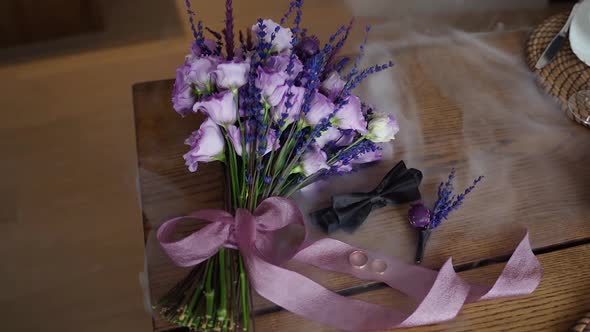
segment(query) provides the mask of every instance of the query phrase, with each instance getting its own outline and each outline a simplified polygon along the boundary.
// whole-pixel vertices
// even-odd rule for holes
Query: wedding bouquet
[[[245,208],[252,212],[268,197],[288,197],[300,189],[321,178],[353,172],[356,166],[377,161],[382,157],[380,144],[392,141],[399,128],[394,115],[377,111],[363,102],[352,91],[370,75],[392,67],[392,62],[363,69],[359,68],[364,51],[364,43],[356,59],[338,56],[352,29],[352,21],[335,32],[322,47],[318,38],[301,28],[303,0],[292,1],[280,24],[268,19],[260,19],[248,30],[239,32],[237,45],[234,31],[232,1],[226,0],[226,25],[221,34],[203,26],[201,21],[195,24],[190,4],[187,0],[188,14],[195,40],[184,64],[177,70],[172,102],[175,110],[184,117],[197,112],[207,116],[200,126],[185,142],[191,149],[183,156],[190,172],[198,172],[199,163],[218,161],[225,163],[229,178],[230,212]],[[215,255],[193,269],[189,275],[163,298],[159,306],[163,315],[177,324],[204,331],[248,331],[251,327],[251,299],[248,276],[243,259],[238,251],[230,248],[223,248]],[[293,26],[286,26],[293,15]]]

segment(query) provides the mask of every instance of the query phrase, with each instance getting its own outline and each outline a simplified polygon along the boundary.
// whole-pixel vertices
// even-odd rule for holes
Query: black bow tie
[[[384,178],[380,184],[373,190],[367,193],[355,193],[332,196],[332,206],[328,208],[322,209],[311,213],[312,220],[316,224],[326,233],[330,233],[340,229],[349,232],[354,232],[367,218],[373,209],[378,209],[390,204],[401,204],[422,199],[419,188],[422,178],[422,172],[416,169],[407,169],[404,162],[400,161]]]

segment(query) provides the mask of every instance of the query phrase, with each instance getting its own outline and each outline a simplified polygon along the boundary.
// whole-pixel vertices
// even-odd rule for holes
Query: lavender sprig
[[[197,35],[195,42],[197,46],[198,46],[202,53],[202,55],[207,56],[213,54],[213,51],[209,49],[205,42],[203,22],[200,19],[197,24],[196,36]]]
[[[195,39],[195,43],[200,49],[204,55],[209,55],[213,53],[205,44],[203,24],[201,20],[197,21],[197,26],[195,26],[195,22],[194,17],[195,13],[192,9],[191,4],[191,0],[185,0],[186,9],[191,27],[191,30]]]
[[[357,57],[356,58],[355,64],[351,71],[346,78],[346,81],[350,81],[358,72],[358,69],[363,58],[365,53],[366,46],[368,42],[368,37],[371,30],[372,29],[370,25],[367,25],[365,29],[365,37],[363,42],[360,46],[360,51]]]
[[[351,169],[348,171],[342,171],[342,168],[339,166],[345,166],[350,165],[353,160],[359,156],[368,153],[377,151],[382,149],[376,144],[368,140],[362,140],[357,144],[346,149],[339,151],[335,153],[333,158],[330,159],[330,163],[331,168],[327,175],[341,175],[349,173],[353,170]]]
[[[334,64],[335,59],[346,42],[354,25],[354,18],[351,20],[346,28],[344,36],[340,39],[336,45],[334,45],[334,48],[328,60],[327,68],[328,68],[327,72],[334,70],[338,71],[340,70],[336,69],[336,65],[338,64],[342,65],[340,60],[337,64]]]
[[[221,34],[213,30],[208,27],[206,27],[205,30],[209,32],[216,40],[216,44],[217,46],[215,52],[213,53],[216,57],[217,56],[221,55],[221,51],[223,47],[222,36]]]
[[[329,43],[333,44],[339,36],[347,31],[347,26],[345,25],[343,25],[329,38]]]
[[[292,14],[295,9],[298,5],[299,0],[295,0],[290,3],[289,8],[285,14],[284,15],[280,22],[281,25],[285,25],[285,24]]]
[[[297,36],[301,33],[301,29],[300,26],[302,21],[303,13],[304,0],[297,0],[296,9],[296,14],[294,22],[295,27],[292,29],[293,33]]]
[[[443,206],[448,205],[453,191],[453,187],[452,183],[456,175],[456,171],[453,167],[446,182],[441,182],[438,189],[438,199],[435,204],[433,209],[433,213],[438,213]]]
[[[344,69],[348,64],[351,60],[351,58],[349,57],[345,57],[341,59],[341,60],[334,64],[333,69],[335,71],[341,74]]]
[[[453,169],[446,183],[442,183],[439,187],[438,198],[433,210],[433,216],[428,229],[435,229],[440,226],[443,220],[447,220],[450,213],[458,209],[463,203],[467,195],[471,193],[477,185],[480,182],[485,178],[482,176],[476,178],[470,186],[461,194],[455,197],[453,194],[453,187],[452,183],[455,177],[455,170]]]
[[[191,30],[195,39],[196,40],[200,39],[199,34],[195,26],[194,17],[195,13],[192,9],[190,0],[185,0],[185,3],[189,20],[191,26]]]
[[[355,77],[347,83],[347,90],[353,90],[365,80],[370,76],[375,73],[381,72],[394,66],[393,62],[389,61],[388,63],[380,65],[375,65],[366,69],[362,71]]]
[[[226,17],[225,24],[226,22],[225,33],[225,42],[227,58],[230,60],[234,57],[235,44],[234,43],[234,28],[233,5],[233,0],[226,0]]]

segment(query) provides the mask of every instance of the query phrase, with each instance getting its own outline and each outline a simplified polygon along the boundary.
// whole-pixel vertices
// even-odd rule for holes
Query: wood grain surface
[[[587,262],[590,255],[590,244],[540,255],[540,260],[545,270],[544,278],[540,286],[532,295],[522,298],[486,301],[466,305],[457,318],[447,323],[423,327],[404,329],[400,331],[416,332],[471,331],[516,331],[520,332],[557,331],[566,331],[590,309],[590,271],[587,267]],[[256,318],[256,331],[280,331],[284,332],[315,331],[322,332],[335,331],[287,312],[280,312]],[[475,269],[459,274],[467,280],[487,284],[492,283],[502,270],[504,263]],[[384,289],[361,294],[354,297],[376,303],[387,304],[403,298],[399,294]]]
[[[414,121],[422,134],[419,142],[402,137],[396,145],[395,157],[360,173],[337,190],[370,190],[399,158],[426,173],[422,192],[432,196],[439,181],[445,177],[452,166],[461,174],[458,186],[466,186],[472,177],[484,171],[487,181],[475,191],[461,210],[431,238],[424,263],[426,267],[437,268],[451,255],[456,265],[465,270],[480,261],[509,255],[527,228],[531,234],[533,247],[541,252],[565,244],[583,243],[590,240],[590,230],[587,210],[590,197],[589,151],[590,131],[571,123],[561,115],[543,114],[542,119],[535,119],[538,105],[528,104],[524,96],[501,80],[489,80],[480,68],[464,63],[464,59],[457,57],[457,49],[473,46],[460,40],[451,44],[436,43],[426,46],[397,49],[394,77],[402,82],[404,91],[413,94]],[[197,117],[180,118],[171,108],[172,81],[159,81],[134,85],[134,97],[142,200],[151,296],[155,300],[177,281],[187,271],[173,266],[155,242],[153,229],[167,218],[185,214],[196,209],[222,207],[222,168],[215,164],[203,165],[197,174],[190,174],[183,165],[182,156],[187,150],[182,141],[199,126]],[[374,213],[358,232],[353,234],[335,233],[334,237],[358,246],[386,253],[410,261],[413,257],[416,235],[406,222],[407,207],[386,207]],[[432,56],[440,65],[457,66],[456,74],[475,84],[483,84],[483,96],[507,109],[495,115],[486,113],[485,118],[479,122],[472,111],[482,107],[476,95],[457,98],[452,93],[464,87],[440,84],[443,80],[432,67]],[[292,268],[332,289],[361,292],[372,287],[349,277],[295,264],[288,264]],[[483,37],[485,42],[519,61],[521,60],[526,32],[507,32]],[[282,313],[260,321],[260,331],[288,330],[290,325],[294,332],[302,321],[291,322],[288,314]],[[299,198],[305,210],[326,205],[333,190],[329,186],[316,192],[311,204],[304,196]],[[256,297],[255,308],[264,311],[273,308],[272,304]],[[156,316],[154,329],[161,331],[171,327]],[[376,299],[388,298],[379,291],[365,294]],[[417,134],[402,123],[402,129],[410,138]],[[477,304],[470,307],[484,310],[486,304]],[[545,108],[558,108],[548,100]],[[312,323],[309,330],[320,329]],[[487,321],[485,317],[478,317],[478,321]],[[579,253],[588,256],[588,250]]]

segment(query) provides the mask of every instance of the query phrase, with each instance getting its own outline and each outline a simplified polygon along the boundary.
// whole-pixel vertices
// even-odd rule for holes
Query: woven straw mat
[[[568,39],[552,62],[540,70],[535,69],[535,65],[542,54],[551,41],[559,32],[566,22],[570,12],[565,12],[551,17],[546,20],[533,31],[526,46],[526,52],[527,62],[530,67],[538,76],[540,83],[547,93],[555,97],[558,101],[562,108],[571,119],[589,128],[590,124],[585,123],[580,119],[585,119],[589,116],[582,105],[573,108],[577,115],[576,117],[568,106],[568,102],[572,96],[581,91],[590,90],[590,67],[577,58],[571,49]],[[586,108],[590,108],[590,102]],[[576,99],[581,103],[580,99]],[[580,111],[576,110],[579,107]]]

